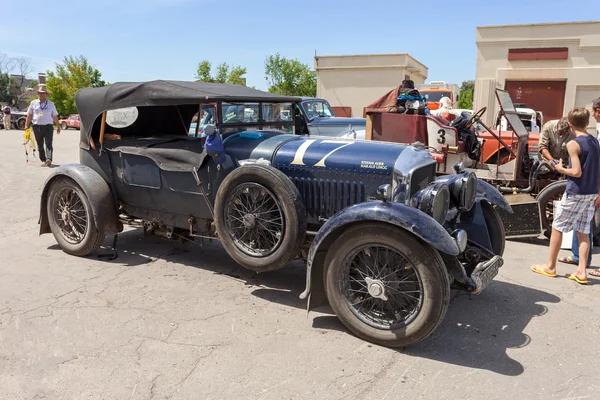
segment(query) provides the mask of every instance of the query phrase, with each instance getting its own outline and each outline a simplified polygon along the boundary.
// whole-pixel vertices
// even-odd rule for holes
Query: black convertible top
[[[302,98],[279,95],[239,85],[198,82],[157,80],[145,82],[117,82],[105,87],[80,89],[75,96],[75,102],[78,109],[83,127],[81,135],[90,138],[92,127],[97,118],[105,111],[130,107],[143,106],[165,106],[189,104],[214,101],[235,101],[300,102]]]

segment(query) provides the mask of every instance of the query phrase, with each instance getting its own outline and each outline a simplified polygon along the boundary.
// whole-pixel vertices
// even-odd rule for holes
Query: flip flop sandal
[[[590,272],[589,271],[589,275],[596,277],[600,277],[600,269],[596,269]]]
[[[580,284],[584,285],[588,283],[587,278],[586,280],[582,280],[578,278],[578,277],[573,274],[569,274],[565,275],[565,277],[571,280],[575,281]]]
[[[558,259],[559,262],[574,265],[578,265],[578,262],[577,262],[570,256],[566,257],[563,257]]]
[[[535,266],[531,266],[531,270],[536,273],[550,277],[554,278],[557,276],[556,273],[551,273],[540,268],[539,269],[537,265],[533,265]]]

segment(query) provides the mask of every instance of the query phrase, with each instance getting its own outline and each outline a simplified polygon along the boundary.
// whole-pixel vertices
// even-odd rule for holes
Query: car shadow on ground
[[[453,297],[445,318],[434,334],[423,341],[397,351],[403,354],[480,370],[488,370],[502,375],[517,376],[524,372],[525,367],[507,354],[507,350],[524,348],[533,340],[545,341],[544,336],[532,339],[523,331],[533,318],[544,316],[548,310],[544,303],[559,303],[560,297],[535,289],[507,282],[493,281],[479,296],[471,296],[464,292],[453,292]],[[345,330],[338,318],[333,316],[319,316],[314,319],[313,327],[325,329]]]
[[[113,236],[107,237],[102,247],[98,252],[87,257],[88,259],[113,265],[129,267],[144,267],[158,260],[162,260],[208,271],[237,280],[247,285],[258,287],[252,294],[266,300],[294,307],[305,308],[305,301],[299,299],[299,295],[304,289],[306,275],[304,262],[300,260],[295,260],[283,269],[259,274],[241,267],[234,261],[229,256],[218,241],[210,241],[206,239],[202,243],[199,239],[194,243],[185,242],[183,243],[154,236],[144,235],[142,228],[134,228],[125,231],[118,235],[117,247],[118,257],[114,259],[107,259],[98,257],[112,255],[111,247],[113,242]],[[62,251],[58,244],[53,244],[47,249]]]
[[[523,332],[533,318],[544,316],[548,310],[545,304],[561,302],[559,297],[533,288],[495,280],[480,295],[471,296],[463,292],[454,291],[451,303],[446,316],[434,334],[423,341],[398,351],[408,356],[419,357],[476,369],[488,370],[502,375],[516,376],[524,373],[524,366],[506,354],[508,349],[519,349],[527,346],[532,339]],[[205,270],[237,280],[256,289],[252,291],[252,295],[270,302],[305,310],[307,302],[298,297],[305,287],[306,271],[303,261],[294,261],[288,267],[275,271],[258,274],[238,266],[217,242],[207,243],[202,248],[191,243],[182,244],[155,237],[144,236],[141,229],[133,229],[120,234],[118,244],[119,258],[105,263],[135,267],[142,267],[157,260],[163,260]],[[328,305],[319,308],[308,316],[313,318],[312,328],[348,332]],[[109,246],[113,238],[107,238],[104,245]],[[106,254],[110,248],[105,247],[99,252]],[[543,336],[532,340],[545,341]],[[61,250],[56,244],[49,248]],[[89,258],[97,258],[96,254]]]

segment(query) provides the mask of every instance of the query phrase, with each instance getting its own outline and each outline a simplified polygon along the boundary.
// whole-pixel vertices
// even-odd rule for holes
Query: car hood
[[[342,174],[351,178],[352,173],[383,175],[391,175],[394,171],[405,176],[416,167],[434,162],[432,156],[428,151],[417,149],[408,145],[384,142],[335,138],[328,138],[264,132],[242,132],[228,137],[224,142],[225,152],[237,161],[252,159],[256,160],[263,159],[280,170],[301,169],[308,172],[327,171]]]
[[[366,118],[357,118],[335,117],[316,117],[312,122],[312,124],[323,126],[345,126],[349,125],[358,126],[366,126]]]

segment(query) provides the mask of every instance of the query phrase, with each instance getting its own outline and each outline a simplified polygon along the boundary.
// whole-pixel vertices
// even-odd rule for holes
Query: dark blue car
[[[302,97],[301,107],[307,123],[311,135],[317,136],[340,137],[356,131],[359,136],[363,136],[366,129],[366,118],[357,118],[337,117],[327,100],[319,98]]]
[[[426,338],[438,327],[448,308],[451,286],[476,294],[485,288],[498,272],[505,243],[503,225],[495,208],[512,209],[496,189],[456,166],[456,174],[436,178],[436,162],[422,146],[321,138],[306,135],[306,126],[291,112],[302,103],[300,98],[276,95],[240,86],[189,82],[155,81],[143,83],[116,83],[106,87],[79,90],[75,98],[81,118],[80,164],[64,165],[53,170],[41,193],[40,233],[52,233],[65,253],[83,257],[97,251],[107,235],[114,235],[112,257],[117,257],[117,236],[125,223],[142,226],[146,233],[186,241],[207,238],[220,240],[228,254],[243,267],[262,273],[285,267],[293,258],[302,257],[307,263],[306,290],[301,295],[312,309],[327,300],[341,321],[360,338],[386,346],[405,346]],[[210,110],[217,126],[205,125],[202,134],[189,134],[192,121],[199,121],[207,114],[206,103],[215,105]]]

